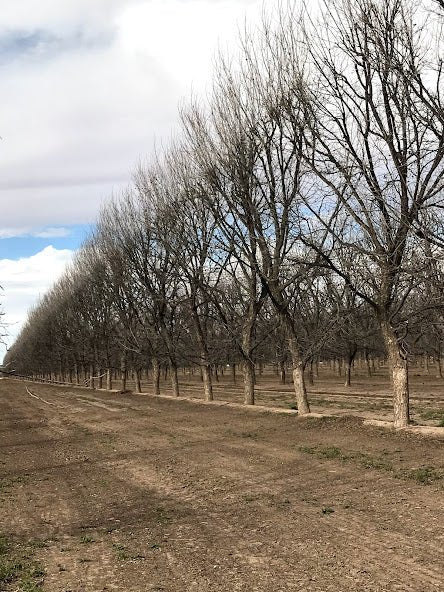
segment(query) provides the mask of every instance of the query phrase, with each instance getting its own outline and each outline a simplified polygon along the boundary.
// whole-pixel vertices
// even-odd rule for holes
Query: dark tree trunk
[[[153,392],[156,396],[160,395],[160,366],[159,361],[156,357],[152,357],[152,376]]]

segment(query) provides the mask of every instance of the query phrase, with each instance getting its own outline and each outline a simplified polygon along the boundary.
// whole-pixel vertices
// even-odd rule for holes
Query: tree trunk
[[[200,372],[201,380],[203,383],[205,400],[209,401],[213,401],[212,373],[212,369],[209,357],[207,341],[207,333],[199,315],[197,301],[197,294],[193,292],[193,298],[192,315],[195,327],[200,353]]]
[[[392,379],[393,395],[394,428],[401,428],[410,424],[409,405],[409,393],[408,370],[407,362],[401,354],[400,347],[395,332],[388,322],[382,322],[381,327],[385,344],[387,351]]]
[[[343,358],[338,358],[337,362],[337,366],[338,376],[341,377],[343,377],[342,376]]]
[[[443,377],[442,359],[441,344],[439,344],[438,349],[438,354],[436,358],[438,369],[438,377],[442,379]]]
[[[346,360],[345,369],[345,381],[344,385],[347,387],[351,387],[351,371],[352,363],[351,365],[352,360],[348,357]]]
[[[126,358],[126,354],[124,353],[121,358],[121,366],[120,370],[121,376],[120,375],[121,385],[121,391],[125,393],[127,386],[127,377]]]
[[[160,394],[160,367],[159,360],[155,357],[153,357],[152,362],[152,377],[153,391],[154,395],[159,396]]]
[[[242,346],[241,350],[243,362],[244,400],[244,405],[254,405],[255,401],[255,395],[254,391],[255,385],[255,366],[253,358],[254,325],[255,317],[250,309],[247,319],[242,330]]]
[[[205,400],[210,401],[214,400],[213,393],[212,382],[210,368],[210,364],[204,364],[201,368],[202,376],[204,391]]]
[[[107,390],[112,390],[112,375],[111,370],[109,367],[106,372],[106,386]]]
[[[178,397],[179,395],[179,386],[177,370],[177,365],[173,362],[175,361],[170,360],[169,365],[170,375],[171,377],[172,393],[174,397]]]
[[[243,367],[244,375],[244,405],[255,405],[255,398],[254,387],[255,383],[254,376],[254,363],[250,360],[245,360]]]
[[[231,370],[232,382],[235,383],[236,383],[236,364],[234,363],[233,362],[230,366]]]
[[[369,354],[367,350],[368,349],[365,349],[364,356],[365,356],[365,360],[367,372],[367,376],[370,377],[372,376],[372,372],[370,363]]]
[[[293,365],[293,380],[296,399],[299,415],[310,413],[310,409],[306,389],[303,363],[301,359],[298,347],[294,338],[289,338],[289,348],[291,353]]]
[[[279,361],[279,368],[280,382],[281,384],[285,384],[286,382],[286,365],[284,361]]]
[[[94,389],[94,366],[92,363],[90,366],[90,370],[89,387],[90,389]]]
[[[350,349],[347,356],[345,360],[345,386],[350,388],[351,384],[351,375],[352,367],[354,366],[354,362],[357,350],[357,347],[353,347],[353,349]]]
[[[77,363],[75,363],[75,381],[76,385],[78,385],[80,384],[80,380],[79,367]]]
[[[140,370],[136,370],[135,374],[136,386],[136,391],[137,393],[141,393],[142,392],[141,385],[141,374]]]

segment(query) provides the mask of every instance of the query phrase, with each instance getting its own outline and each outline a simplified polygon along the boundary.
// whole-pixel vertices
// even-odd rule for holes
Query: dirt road
[[[444,591],[444,441],[365,426],[357,418],[308,419],[148,397],[30,384],[31,396],[22,382],[0,380],[0,530],[5,540],[3,557],[17,549],[43,568],[32,574],[34,588],[20,587],[20,569],[0,583],[0,590],[45,590],[49,592],[111,591],[130,592],[154,591],[233,592]]]

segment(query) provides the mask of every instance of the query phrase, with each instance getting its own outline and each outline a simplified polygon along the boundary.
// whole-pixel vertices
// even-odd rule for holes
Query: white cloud
[[[1,36],[7,32],[9,61],[3,58],[0,67],[2,86],[2,108],[0,115],[0,197],[3,224],[9,227],[51,226],[93,222],[102,201],[126,184],[137,161],[152,152],[155,139],[159,143],[167,141],[177,127],[177,103],[192,90],[200,94],[211,77],[213,56],[218,46],[233,48],[238,26],[245,19],[258,20],[263,0],[63,0],[41,0],[37,11],[34,0],[2,0]],[[54,39],[59,40],[63,51],[57,49]],[[274,0],[265,0],[265,5],[273,6]],[[31,48],[27,33],[33,33]],[[15,31],[17,37],[15,43],[10,38]]]
[[[38,229],[34,229],[29,227],[20,227],[16,228],[0,227],[0,239],[27,237],[46,238],[60,238],[69,236],[72,232],[69,228],[61,227],[50,227]]]
[[[48,289],[60,276],[72,258],[73,254],[72,250],[58,250],[52,246],[48,246],[35,255],[17,260],[0,259],[0,279],[3,290],[0,294],[0,305],[5,314],[4,319],[8,325],[7,330],[9,334],[8,343],[12,343],[19,332],[26,318],[26,313],[39,296],[43,295]],[[5,352],[0,350],[0,360]]]
[[[5,239],[17,237],[21,237],[25,236],[29,234],[30,229],[26,227],[19,227],[14,228],[4,227],[5,228],[0,228],[0,239]]]
[[[49,227],[42,230],[33,232],[32,236],[39,238],[60,238],[69,236],[71,234],[71,230],[67,228],[61,227]]]

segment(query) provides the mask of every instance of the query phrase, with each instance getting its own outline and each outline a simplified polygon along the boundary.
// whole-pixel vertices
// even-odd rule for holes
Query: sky
[[[0,113],[0,290],[0,308],[4,311],[11,345],[25,320],[27,311],[60,275],[91,228],[103,203],[127,184],[137,163],[150,157],[156,147],[167,144],[178,126],[178,106],[192,95],[203,96],[210,83],[215,54],[218,50],[233,51],[239,30],[246,23],[259,22],[262,11],[276,4],[273,0],[57,0],[2,0],[0,20],[0,82],[2,102]],[[0,362],[6,348],[0,346]]]

